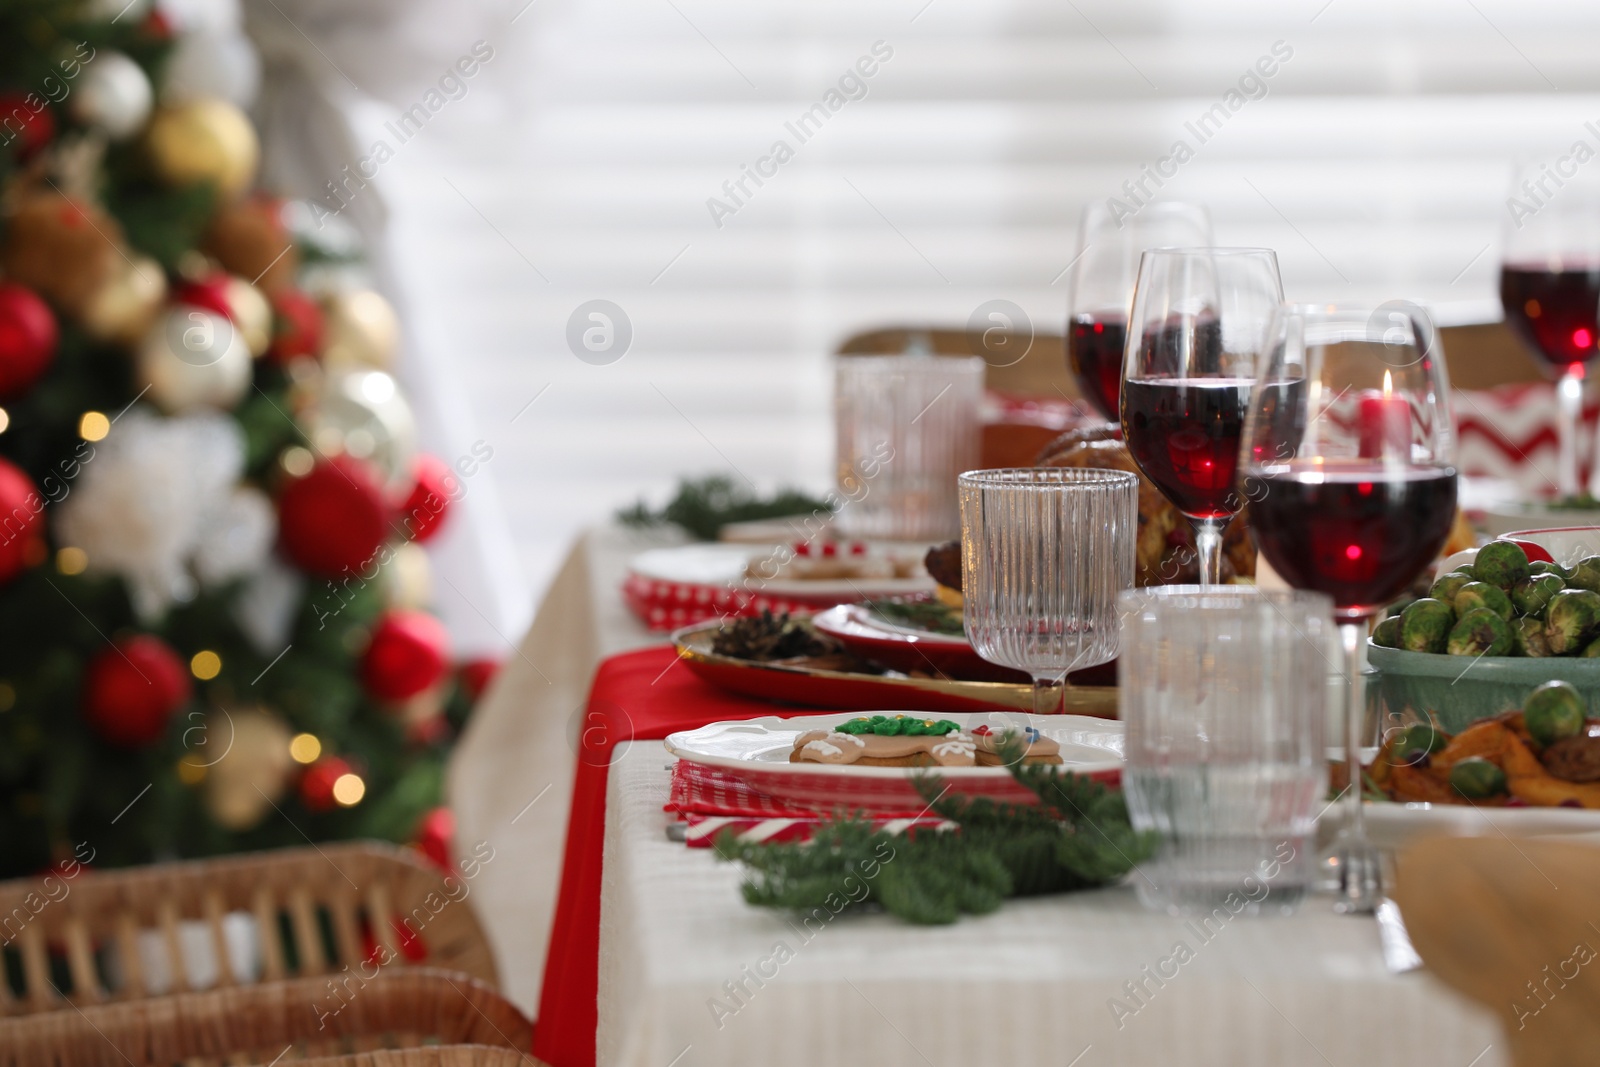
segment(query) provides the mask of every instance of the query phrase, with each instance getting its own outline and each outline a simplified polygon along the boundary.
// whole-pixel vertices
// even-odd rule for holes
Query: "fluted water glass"
[[[1059,468],[1016,468],[966,472],[959,477],[965,630],[973,647],[984,660],[1028,673],[1034,680],[1034,713],[1053,714],[1063,710],[1067,672],[1113,660],[1119,648],[1117,596],[1133,585],[1137,523],[1138,476],[1123,471]]]

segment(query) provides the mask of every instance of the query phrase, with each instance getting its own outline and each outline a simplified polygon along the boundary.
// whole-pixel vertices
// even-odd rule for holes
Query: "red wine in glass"
[[[1328,593],[1342,616],[1365,617],[1400,596],[1436,557],[1446,541],[1455,518],[1457,479],[1453,467],[1394,468],[1370,461],[1354,460],[1347,462],[1296,462],[1259,471],[1260,485],[1250,501],[1252,534],[1279,574],[1291,587]]]
[[[1162,378],[1158,379],[1130,379],[1123,384],[1122,419],[1125,440],[1139,468],[1178,509],[1190,518],[1223,519],[1237,512],[1242,502],[1234,491],[1241,433],[1253,381],[1239,378]]]
[[[1120,399],[1123,355],[1126,333],[1126,316],[1116,312],[1077,315],[1070,324],[1067,339],[1067,352],[1070,366],[1084,396],[1105,418],[1115,421],[1120,410]]]
[[[1500,295],[1509,326],[1558,372],[1588,362],[1600,352],[1600,264],[1556,271],[1539,267],[1506,265],[1501,272]]]

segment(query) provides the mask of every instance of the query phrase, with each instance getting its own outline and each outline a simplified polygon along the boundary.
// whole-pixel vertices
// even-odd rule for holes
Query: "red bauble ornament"
[[[48,305],[30,289],[13,283],[0,283],[0,398],[16,397],[31,388],[48,369],[55,356],[58,339],[56,320]]]
[[[81,703],[82,711],[89,725],[105,742],[124,747],[141,747],[157,741],[165,733],[173,713],[191,698],[190,678],[181,659],[164,641],[151,635],[142,634],[118,640],[92,657],[85,674]]]
[[[171,299],[175,303],[192,305],[211,312],[232,322],[236,320],[235,311],[229,299],[229,275],[217,273],[198,281],[185,282],[174,288]]]
[[[316,464],[308,474],[285,485],[278,499],[280,545],[285,555],[301,569],[322,577],[341,577],[358,573],[369,563],[387,538],[390,518],[381,478],[369,463],[344,454]]]
[[[405,701],[431,688],[444,677],[448,668],[449,639],[443,625],[427,612],[403,610],[386,613],[375,626],[361,665],[363,683],[370,694],[380,700]]]
[[[419,822],[413,843],[418,850],[446,874],[456,874],[451,857],[451,849],[455,834],[455,823],[453,812],[447,807],[440,806],[427,812]]]
[[[340,757],[328,755],[320,758],[306,768],[299,781],[298,792],[303,806],[313,812],[330,811],[338,805],[333,794],[333,788],[338,779],[353,772],[351,765]]]
[[[0,515],[6,518],[0,525],[0,584],[9,581],[44,557],[42,513],[45,505],[29,476],[17,466],[0,458]]]
[[[283,289],[271,297],[274,313],[274,338],[268,355],[276,363],[285,364],[296,358],[317,357],[323,346],[325,324],[322,310],[319,304],[299,289]]]
[[[427,454],[416,456],[413,467],[414,485],[401,508],[401,521],[411,539],[417,542],[425,542],[435,535],[447,518],[452,498],[452,490],[461,483],[449,465],[437,457]]]
[[[502,666],[500,660],[487,658],[480,658],[462,663],[458,670],[458,680],[470,703],[477,703]]]
[[[4,143],[12,145],[17,159],[25,162],[33,157],[53,140],[55,133],[55,121],[52,111],[42,98],[25,93],[12,91],[0,94],[0,130],[4,131]]]

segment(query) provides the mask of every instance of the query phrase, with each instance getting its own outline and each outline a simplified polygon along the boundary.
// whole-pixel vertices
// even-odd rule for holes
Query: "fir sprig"
[[[769,498],[760,498],[727,476],[713,475],[701,479],[681,481],[673,499],[659,511],[652,509],[642,500],[617,514],[618,521],[628,526],[647,527],[669,523],[678,525],[698,540],[716,540],[723,526],[732,523],[819,513],[826,515],[832,510],[827,503],[794,489],[782,489]]]
[[[937,775],[922,775],[915,780],[932,813],[959,825],[953,831],[914,831],[903,836],[884,834],[858,815],[830,820],[805,843],[749,843],[726,831],[715,843],[719,855],[747,867],[742,893],[749,904],[808,913],[822,907],[833,915],[850,906],[876,904],[911,923],[948,924],[965,914],[994,912],[1005,898],[1093,888],[1117,880],[1152,853],[1155,835],[1133,829],[1122,793],[1052,765],[1023,765],[1019,745],[1001,749],[1013,777],[1038,797],[1038,806],[1003,803],[949,792]]]

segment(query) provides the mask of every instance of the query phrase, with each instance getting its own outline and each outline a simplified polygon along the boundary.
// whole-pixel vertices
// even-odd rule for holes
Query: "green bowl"
[[[1369,677],[1369,687],[1376,687],[1383,702],[1383,710],[1395,715],[1408,708],[1422,716],[1431,715],[1446,732],[1455,733],[1475,721],[1520,707],[1530,690],[1547,681],[1560,680],[1571,683],[1585,696],[1591,717],[1600,717],[1600,658],[1534,658],[1486,656],[1475,658],[1413,652],[1377,646],[1368,640],[1368,662],[1377,674]]]

